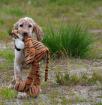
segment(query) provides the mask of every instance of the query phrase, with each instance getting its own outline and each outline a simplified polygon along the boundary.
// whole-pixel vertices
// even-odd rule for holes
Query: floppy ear
[[[16,38],[19,36],[17,36],[18,30],[18,23],[15,23],[11,31],[11,33],[9,30],[9,35]]]
[[[14,25],[12,30],[18,30],[18,23],[17,21]]]
[[[37,24],[35,22],[34,26],[33,31],[36,35],[38,41],[42,41],[43,35],[44,34],[41,27]]]

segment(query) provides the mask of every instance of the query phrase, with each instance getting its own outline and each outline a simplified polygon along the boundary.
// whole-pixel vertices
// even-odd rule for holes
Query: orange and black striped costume
[[[36,40],[32,40],[32,38],[28,36],[25,36],[24,40],[25,48],[24,47],[25,62],[27,64],[32,64],[32,68],[26,80],[25,81],[21,80],[17,79],[19,80],[16,80],[16,82],[15,89],[20,92],[25,92],[29,94],[31,96],[37,96],[40,92],[40,80],[39,67],[39,63],[46,55],[46,62],[45,77],[45,81],[47,81],[48,77],[48,71],[49,55],[49,51],[47,47],[40,42]]]

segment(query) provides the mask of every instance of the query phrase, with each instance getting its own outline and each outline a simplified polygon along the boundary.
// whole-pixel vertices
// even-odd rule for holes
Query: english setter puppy
[[[14,78],[12,82],[9,87],[12,87],[10,88],[14,87],[14,81],[19,78],[20,79],[22,79],[22,74],[21,76],[22,72],[21,74],[22,68],[22,62],[24,62],[24,58],[23,51],[24,45],[23,41],[24,35],[28,35],[27,34],[31,36],[32,38],[34,34],[35,36],[35,38],[39,41],[41,41],[42,40],[43,32],[41,28],[33,19],[28,17],[26,17],[19,19],[14,25],[13,30],[11,31],[16,30],[20,33],[19,34],[18,38],[14,38],[15,53],[14,64]],[[26,93],[20,93],[19,91],[18,96],[18,98],[21,98],[26,97]]]

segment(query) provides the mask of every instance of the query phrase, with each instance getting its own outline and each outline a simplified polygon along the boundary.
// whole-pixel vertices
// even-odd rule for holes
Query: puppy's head
[[[28,35],[32,37],[33,33],[37,34],[36,35],[37,40],[39,40],[40,41],[43,35],[42,29],[38,26],[40,25],[38,25],[33,21],[34,20],[28,17],[25,17],[20,19],[14,24],[13,30],[17,30],[19,34],[19,38],[22,39],[23,39],[25,35]]]

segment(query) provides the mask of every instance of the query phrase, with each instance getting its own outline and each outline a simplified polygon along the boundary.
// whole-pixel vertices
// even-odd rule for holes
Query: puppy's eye
[[[23,24],[20,24],[20,27],[23,27]]]
[[[33,26],[31,25],[27,26],[30,28]]]

